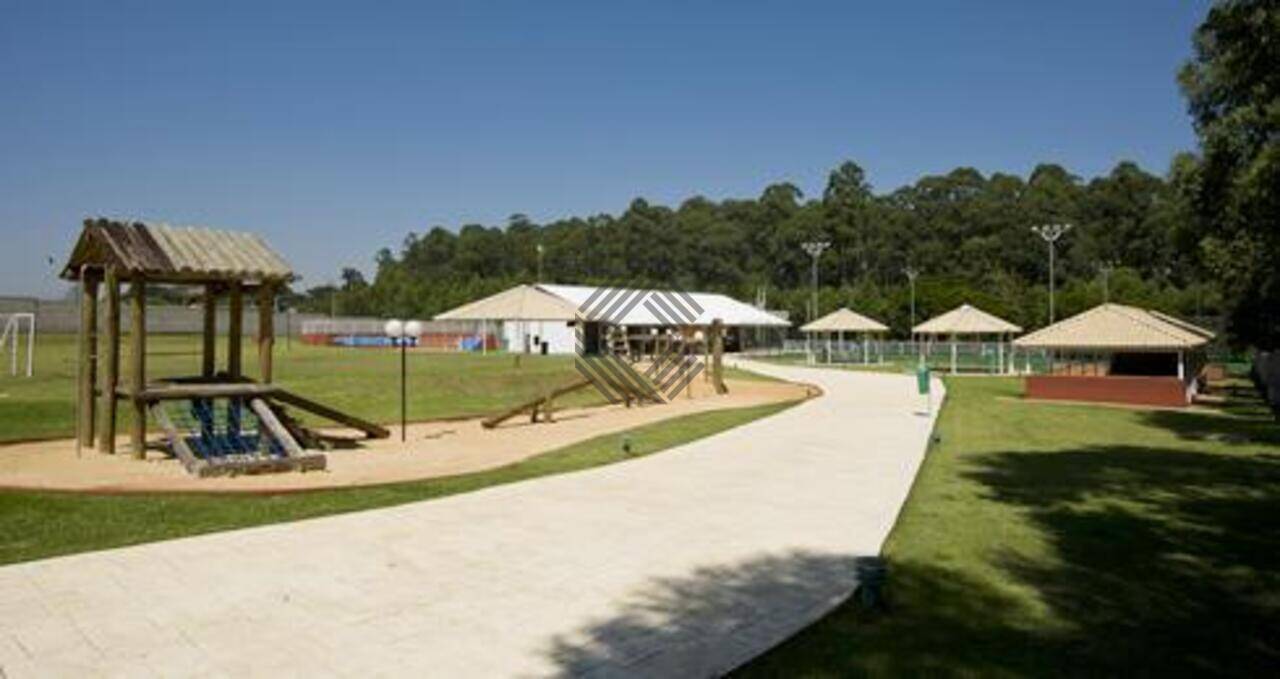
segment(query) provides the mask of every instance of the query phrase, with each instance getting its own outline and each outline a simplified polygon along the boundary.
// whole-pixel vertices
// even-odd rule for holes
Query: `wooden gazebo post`
[[[243,296],[240,281],[230,281],[229,286],[229,304],[227,373],[233,381],[241,377],[242,373],[242,357],[241,350],[243,315]]]
[[[274,312],[274,305],[275,291],[272,285],[263,282],[258,291],[258,341],[259,365],[261,381],[265,384],[270,384],[273,379]]]
[[[131,425],[131,449],[133,456],[138,459],[145,459],[146,411],[146,403],[143,399],[143,394],[146,388],[146,310],[145,281],[140,274],[135,274],[131,284],[132,310],[131,314],[130,387],[130,394],[133,407],[133,415]]]
[[[116,268],[108,266],[104,278],[106,303],[105,344],[102,365],[102,382],[100,387],[102,426],[98,428],[100,453],[115,454],[116,410],[116,393],[119,365],[120,316],[119,283]]]
[[[214,377],[216,371],[216,339],[217,325],[216,316],[217,292],[214,284],[205,284],[203,293],[202,362],[201,376],[206,379]]]
[[[80,421],[78,435],[79,444],[84,447],[92,447],[94,443],[95,427],[95,389],[97,374],[97,337],[97,313],[98,275],[89,272],[88,267],[81,267],[81,276],[80,362],[79,386],[79,415]]]

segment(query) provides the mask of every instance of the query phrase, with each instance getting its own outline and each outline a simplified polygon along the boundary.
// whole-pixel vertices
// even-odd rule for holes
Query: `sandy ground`
[[[393,427],[391,439],[360,441],[358,447],[327,451],[328,469],[321,472],[292,472],[221,478],[199,479],[188,474],[176,460],[154,453],[144,462],[125,455],[107,456],[85,448],[77,458],[73,439],[16,444],[0,447],[0,487],[121,492],[155,491],[248,492],[284,491],[367,485],[470,473],[503,466],[586,439],[692,413],[767,404],[804,398],[811,388],[791,383],[728,379],[729,395],[717,396],[703,380],[695,378],[691,396],[682,394],[666,404],[630,408],[615,406],[557,411],[554,422],[531,424],[527,415],[519,416],[490,431],[483,428],[479,419],[411,423],[406,432],[407,442],[401,444],[399,427]],[[128,442],[122,438],[117,450],[128,451]]]

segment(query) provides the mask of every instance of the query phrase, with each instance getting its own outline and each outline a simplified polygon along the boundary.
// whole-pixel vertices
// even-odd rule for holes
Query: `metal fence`
[[[1042,373],[1048,371],[1049,357],[1045,350],[1015,350],[1010,343],[984,342],[941,342],[872,339],[868,341],[847,339],[842,341],[815,338],[811,341],[804,339],[787,339],[778,347],[753,349],[752,354],[779,357],[789,357],[821,363],[847,364],[900,365],[904,368],[917,365],[922,357],[932,370],[951,371],[954,365],[956,372],[977,373]]]
[[[46,300],[24,297],[0,297],[0,314],[21,313],[33,313],[40,333],[66,334],[78,332],[80,315],[78,302],[74,300]],[[199,305],[152,304],[148,304],[146,317],[148,333],[169,334],[201,333],[203,326],[203,311]],[[380,335],[383,320],[354,317],[342,317],[331,319],[327,315],[286,311],[276,311],[275,316],[276,336],[301,335],[304,324],[314,320],[349,322],[376,323]],[[258,315],[256,307],[246,302],[242,329],[244,336],[255,336],[258,329]],[[217,309],[218,330],[224,334],[229,326],[229,313],[226,306]],[[121,314],[127,319],[131,304],[129,300],[121,299]],[[105,305],[99,301],[99,319],[104,316]]]

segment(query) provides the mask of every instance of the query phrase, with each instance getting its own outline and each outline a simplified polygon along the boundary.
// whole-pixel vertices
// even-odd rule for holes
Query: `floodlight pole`
[[[903,268],[903,272],[909,280],[910,290],[910,328],[912,332],[916,324],[915,321],[915,282],[919,272],[914,268],[909,266]]]
[[[1104,297],[1104,303],[1109,303],[1109,277],[1115,265],[1111,262],[1104,262],[1098,266],[1098,270],[1102,278]]]
[[[809,241],[802,243],[802,248],[811,258],[811,297],[808,322],[816,320],[818,308],[818,262],[824,251],[830,247],[830,241]],[[812,333],[809,333],[809,348],[810,358],[812,361]]]
[[[1074,226],[1068,223],[1052,224],[1033,226],[1031,230],[1047,242],[1049,250],[1049,324],[1053,324],[1055,319],[1055,308],[1054,304],[1055,290],[1055,249],[1056,241],[1068,232]]]
[[[537,262],[537,275],[536,282],[541,283],[543,279],[543,257],[545,248],[542,243],[536,244]]]

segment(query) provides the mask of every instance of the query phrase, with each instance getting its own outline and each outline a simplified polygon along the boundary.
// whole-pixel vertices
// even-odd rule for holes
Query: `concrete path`
[[[706,676],[726,671],[774,645],[829,610],[853,590],[855,558],[878,553],[916,474],[932,424],[908,376],[758,365],[761,372],[818,384],[827,395],[772,417],[658,455],[601,468],[410,505],[0,567],[0,676],[372,675],[489,676],[593,675]]]

